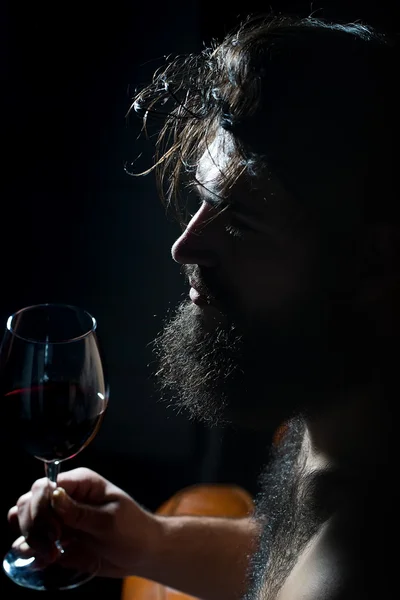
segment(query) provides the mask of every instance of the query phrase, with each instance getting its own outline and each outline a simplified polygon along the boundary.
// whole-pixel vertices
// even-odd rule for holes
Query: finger
[[[17,501],[16,508],[17,506],[17,513],[19,522],[19,526],[22,532],[27,532],[31,525],[31,518],[30,505],[32,494],[32,492],[28,492],[20,497]]]
[[[25,536],[21,536],[12,543],[12,548],[14,555],[14,560],[20,559],[25,561],[29,559],[34,559],[34,563],[30,562],[29,564],[34,568],[39,568],[41,569],[49,565],[58,560],[60,554],[59,550],[55,545],[52,549],[45,553],[41,553],[29,546],[24,537]]]
[[[34,519],[39,511],[40,506],[44,504],[47,495],[47,504],[50,505],[49,498],[50,495],[48,491],[47,481],[46,477],[41,479],[36,481],[29,492],[21,496],[17,501],[18,514],[20,523],[21,530],[23,534],[30,528]]]
[[[67,494],[63,488],[57,488],[53,493],[52,502],[53,508],[62,520],[63,524],[74,530],[98,536],[112,530],[114,523],[113,504],[109,502],[104,506],[91,505],[77,502]]]
[[[43,478],[36,481],[33,485],[30,493],[21,496],[17,503],[18,520],[20,530],[30,547],[42,553],[45,553],[53,550],[54,542],[60,534],[60,526],[57,518],[51,507],[50,501],[52,489],[47,478]]]
[[[95,472],[84,467],[81,467],[76,469],[62,473],[58,476],[57,481],[58,486],[64,489],[70,497],[79,502],[95,505],[100,505],[105,502],[110,500],[110,494],[119,489],[110,482]]]
[[[20,536],[13,542],[12,547],[14,549],[21,547],[22,554],[26,552],[26,548],[28,545],[26,544],[24,536]]]
[[[31,497],[31,492],[28,492],[20,497],[17,501],[16,505],[10,508],[7,515],[7,519],[12,530],[16,535],[20,535],[21,531],[20,520],[25,518],[30,515],[28,507]]]
[[[20,530],[18,515],[18,508],[17,506],[13,506],[8,512],[7,517],[7,519],[11,529],[15,535],[19,535],[21,531]]]
[[[32,494],[30,504],[30,513],[32,521],[38,522],[46,518],[50,512],[52,491],[56,488],[56,485],[51,483],[49,479],[45,478],[42,478],[34,482],[31,489]]]

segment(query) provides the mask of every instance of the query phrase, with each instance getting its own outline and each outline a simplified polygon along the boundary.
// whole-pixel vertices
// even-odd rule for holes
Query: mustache
[[[238,325],[241,320],[241,312],[234,289],[230,287],[221,280],[214,268],[204,267],[194,264],[187,264],[181,266],[181,271],[196,290],[220,311],[229,321],[231,325]]]
[[[197,265],[187,264],[182,266],[181,270],[188,282],[203,296],[213,301],[217,301],[219,303],[224,303],[228,297],[227,291],[223,290],[221,284],[217,282],[214,275],[210,269],[200,267]]]

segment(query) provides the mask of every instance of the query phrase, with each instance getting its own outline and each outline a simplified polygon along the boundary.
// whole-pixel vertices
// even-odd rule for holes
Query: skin
[[[247,395],[232,419],[244,423],[249,413],[265,424],[272,419],[283,420],[292,412],[304,413],[306,425],[303,452],[302,478],[333,471],[347,483],[337,483],[336,492],[340,499],[330,516],[302,547],[293,533],[293,547],[299,547],[297,559],[288,565],[290,572],[277,594],[267,575],[261,586],[263,599],[291,600],[298,597],[303,600],[347,598],[349,588],[364,589],[361,580],[348,580],[351,562],[358,563],[359,528],[363,527],[362,515],[355,513],[352,533],[344,525],[348,511],[353,510],[354,498],[375,497],[368,485],[376,486],[382,455],[377,456],[376,447],[387,447],[387,421],[390,411],[385,390],[383,371],[370,343],[357,337],[360,330],[374,340],[377,333],[391,336],[382,316],[388,313],[388,298],[393,298],[398,273],[384,268],[374,277],[360,275],[364,257],[362,251],[346,257],[346,265],[342,262],[336,282],[346,309],[331,329],[321,330],[321,338],[325,333],[328,347],[324,362],[329,362],[331,349],[329,345],[333,329],[342,329],[342,338],[352,349],[346,359],[357,375],[344,381],[344,385],[317,389],[316,402],[307,403],[306,394],[285,392],[278,403],[268,384],[268,365],[264,369],[264,394],[255,401]],[[209,296],[210,304],[199,302],[198,296],[191,294],[206,330],[218,329],[224,322],[224,309],[233,309],[240,331],[246,333],[266,323],[273,323],[288,332],[297,315],[309,318],[308,303],[318,312],[318,304],[313,302],[313,294],[330,310],[335,321],[335,299],[321,295],[314,282],[321,277],[321,238],[313,221],[272,177],[261,176],[253,187],[239,181],[232,190],[229,208],[221,214],[216,210],[221,174],[228,163],[232,145],[229,134],[221,131],[200,160],[196,178],[199,182],[200,207],[172,248],[172,255],[175,261],[187,267],[199,291],[218,290]],[[360,249],[368,238],[383,266],[389,262],[390,244],[384,249],[380,244],[383,231],[381,226],[373,231],[358,233]],[[348,281],[357,282],[355,295],[349,295]],[[211,285],[203,287],[202,272]],[[375,289],[385,290],[378,300]],[[364,349],[375,359],[370,364]],[[232,224],[239,230],[235,235],[229,228]],[[353,322],[362,327],[352,330]],[[311,372],[309,391],[313,390]],[[287,365],[289,377],[291,364],[289,359]],[[278,404],[281,413],[274,412]]]
[[[258,427],[277,426],[293,415],[306,411],[313,426],[323,418],[329,423],[338,409],[351,414],[350,398],[354,397],[356,414],[358,400],[370,387],[375,389],[379,374],[375,372],[376,347],[374,323],[378,323],[377,314],[385,314],[381,307],[365,300],[372,289],[382,289],[383,281],[369,281],[361,274],[364,257],[354,251],[354,236],[344,243],[335,232],[325,231],[316,215],[287,193],[278,180],[266,170],[253,179],[242,175],[231,189],[227,201],[221,204],[220,193],[224,170],[229,164],[234,147],[234,138],[221,128],[200,159],[196,175],[200,206],[172,248],[172,258],[182,265],[194,290],[189,291],[191,298],[181,306],[170,335],[161,340],[161,380],[165,357],[173,367],[169,383],[181,380],[178,396],[188,390],[185,407],[207,421],[207,410],[214,418],[223,397],[227,397],[227,420]],[[196,396],[210,387],[206,373],[213,373],[214,397],[204,402],[204,409],[192,406],[190,396]],[[218,365],[229,351],[238,369],[233,373],[224,373],[218,381]],[[179,369],[193,357],[187,378]],[[361,248],[367,233],[356,231]],[[324,438],[327,432],[322,430],[320,435],[315,431],[315,442]],[[220,344],[218,335],[228,331],[224,345]],[[197,366],[205,367],[197,375]],[[233,351],[239,339],[239,350]],[[335,433],[329,435],[331,445]]]
[[[322,252],[321,234],[314,219],[288,195],[276,179],[265,173],[254,180],[240,179],[232,189],[227,209],[220,213],[218,208],[221,173],[229,162],[233,146],[231,135],[221,130],[201,159],[196,176],[199,183],[200,207],[172,248],[173,259],[184,267],[198,293],[184,303],[185,321],[178,316],[173,335],[178,344],[171,353],[177,362],[186,356],[189,348],[204,348],[203,343],[208,336],[214,346],[214,334],[233,328],[233,335],[244,339],[252,353],[244,378],[224,377],[216,386],[216,394],[203,406],[185,406],[207,418],[220,402],[219,390],[226,386],[232,395],[238,390],[235,402],[227,411],[228,419],[263,428],[272,422],[278,425],[292,414],[303,414],[305,425],[301,454],[301,479],[335,471],[338,500],[315,533],[310,527],[306,545],[301,543],[295,531],[289,541],[297,551],[287,564],[287,574],[279,590],[273,589],[267,575],[260,583],[259,596],[265,600],[345,600],[347,591],[340,585],[359,545],[357,525],[351,533],[345,523],[355,501],[374,498],[370,484],[383,459],[375,450],[386,442],[388,409],[380,368],[372,369],[382,352],[382,346],[373,351],[377,334],[393,335],[393,320],[387,316],[399,278],[387,256],[392,252],[391,244],[380,245],[378,231],[368,232],[384,268],[372,277],[360,277],[360,252],[337,260],[341,267],[332,287],[335,293],[321,285],[334,260]],[[63,474],[59,480],[78,504],[78,513],[72,508],[57,513],[73,532],[78,530],[80,543],[86,543],[82,528],[89,511],[94,517],[88,536],[89,557],[93,566],[101,553],[101,573],[107,576],[124,576],[133,572],[146,576],[205,598],[214,598],[212,590],[218,589],[217,597],[236,598],[246,561],[235,556],[234,563],[242,566],[233,589],[215,587],[218,581],[228,581],[232,570],[227,562],[226,570],[198,587],[189,565],[197,564],[196,553],[182,569],[185,551],[190,545],[189,523],[176,522],[177,530],[171,534],[174,522],[161,522],[144,511],[120,490],[95,474],[77,471]],[[41,547],[49,519],[45,482],[41,481],[10,510],[9,519],[34,547]],[[311,347],[301,370],[295,371],[303,357],[300,351],[310,332],[318,334],[324,344]],[[254,546],[256,532],[246,523],[240,534],[246,552]],[[233,541],[239,530],[226,529],[226,524],[218,520],[221,529],[217,539],[230,539],[229,547],[235,547]],[[327,388],[316,382],[316,363],[332,377]],[[332,376],[348,365],[357,366],[355,380]],[[204,551],[204,562],[209,556],[209,543],[201,544],[202,525],[192,531]],[[207,363],[208,357],[201,351],[194,359],[218,371],[219,364]],[[186,347],[179,336],[184,330],[195,330]],[[294,374],[302,377],[299,387],[287,386]],[[120,522],[131,522],[135,525],[121,533]],[[356,512],[353,522],[363,525],[363,516]],[[73,563],[82,557],[82,551],[67,558]],[[195,384],[201,386],[204,372],[200,372]],[[289,509],[296,513],[298,495]],[[350,554],[345,568],[339,559]],[[260,544],[267,557],[272,550]],[[349,280],[357,292],[349,294]],[[335,353],[338,340],[342,342],[339,354]],[[181,343],[182,356],[174,356]],[[281,343],[281,355],[273,342]],[[365,338],[358,337],[360,331],[365,331]],[[157,567],[157,555],[163,557]],[[167,565],[165,557],[174,557]],[[268,501],[263,514],[268,515]],[[330,318],[323,320],[326,310]]]
[[[315,341],[322,337],[320,333],[325,299],[320,288],[320,265],[316,224],[267,170],[251,180],[243,174],[232,187],[227,201],[221,204],[220,193],[224,170],[229,163],[235,145],[231,135],[221,128],[200,159],[196,175],[200,206],[172,248],[172,258],[184,267],[192,288],[189,299],[181,305],[176,318],[158,340],[161,367],[159,373],[162,382],[166,372],[166,387],[171,387],[177,399],[197,417],[214,422],[221,416],[221,404],[229,404],[228,410],[222,417],[252,426],[277,426],[305,404],[305,394],[315,400],[316,390],[311,394],[311,385],[315,385],[315,364],[322,362],[322,354]],[[229,354],[234,370],[220,368]],[[325,361],[327,366],[332,348],[327,346]],[[176,381],[182,382],[177,391],[173,389]],[[243,394],[248,398],[247,406],[242,403]],[[188,365],[186,374],[181,369]]]
[[[265,175],[257,181],[257,186],[249,191],[249,183],[242,180],[236,183],[230,198],[231,208],[219,216],[216,209],[219,199],[219,182],[233,150],[233,142],[230,134],[221,129],[200,160],[196,178],[199,183],[197,187],[201,203],[200,207],[172,248],[172,258],[181,265],[193,265],[212,270],[215,274],[213,279],[237,312],[244,316],[244,326],[248,327],[268,314],[273,318],[283,319],[286,310],[293,310],[293,305],[308,285],[312,271],[311,256],[313,244],[308,231],[293,201],[273,177]]]

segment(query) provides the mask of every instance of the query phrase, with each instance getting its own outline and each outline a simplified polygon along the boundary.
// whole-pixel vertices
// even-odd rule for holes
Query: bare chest
[[[255,591],[253,600],[335,600],[341,597],[345,565],[341,561],[334,547],[330,544],[328,529],[330,524],[324,524],[295,557],[289,551],[291,539],[287,539],[288,551],[279,557],[272,555],[264,571],[260,576]]]

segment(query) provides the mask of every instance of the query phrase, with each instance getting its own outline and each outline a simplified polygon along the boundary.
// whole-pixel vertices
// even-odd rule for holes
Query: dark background
[[[9,314],[22,307],[37,302],[58,301],[82,305],[97,317],[110,378],[111,392],[109,410],[96,440],[65,468],[84,465],[97,470],[153,510],[181,487],[200,481],[225,481],[239,483],[256,494],[258,473],[265,462],[271,431],[262,435],[242,430],[207,429],[176,413],[159,400],[150,380],[152,357],[150,343],[159,330],[165,315],[188,291],[168,251],[178,232],[178,227],[166,218],[156,193],[153,175],[136,179],[125,174],[123,165],[143,153],[140,166],[149,166],[152,152],[143,140],[137,140],[141,123],[124,119],[134,87],[148,81],[163,55],[200,51],[213,37],[220,38],[248,13],[272,10],[351,21],[359,19],[398,32],[398,10],[386,2],[244,2],[246,10],[233,2],[204,0],[178,0],[173,3],[88,2],[3,2],[0,7],[2,96],[2,152],[0,326]],[[43,471],[42,464],[20,453],[2,437],[0,549],[4,554],[12,540],[6,521],[7,510]],[[62,593],[74,598],[91,596],[100,590],[112,598],[119,598],[120,582],[95,580],[80,589]],[[40,594],[17,587],[0,573],[0,599],[23,598]]]

